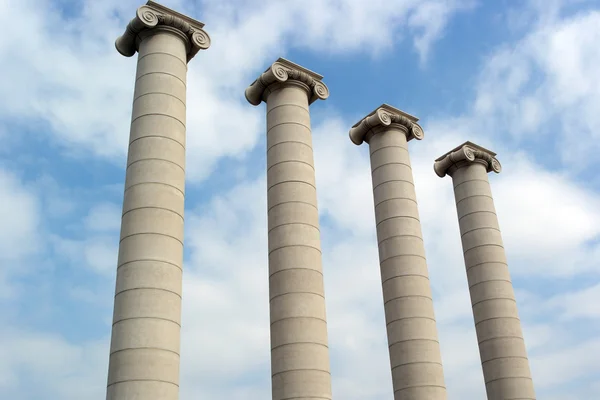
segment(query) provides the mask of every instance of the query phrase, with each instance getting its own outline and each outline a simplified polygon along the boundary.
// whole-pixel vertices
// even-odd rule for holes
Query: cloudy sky
[[[490,175],[539,400],[576,400],[597,398],[600,383],[600,156],[600,0],[163,0],[166,5],[205,22],[213,46],[190,62],[188,81],[188,120],[186,234],[182,344],[181,399],[270,399],[264,105],[253,107],[244,100],[244,89],[280,55],[324,75],[332,96],[311,106],[321,224],[334,397],[343,400],[386,400],[392,397],[367,148],[353,145],[346,134],[354,123],[383,102],[420,117],[426,138],[410,145],[450,400],[483,399],[485,391],[478,355],[450,178],[439,179],[432,170],[433,159],[468,139],[496,151],[504,169],[500,175]],[[125,161],[136,60],[121,57],[113,47],[141,0],[0,0],[0,95],[0,398],[27,400],[103,399],[105,391]]]

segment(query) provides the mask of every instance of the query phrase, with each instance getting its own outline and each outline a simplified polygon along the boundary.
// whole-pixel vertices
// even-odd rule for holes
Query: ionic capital
[[[167,27],[175,30],[180,33],[186,40],[188,48],[187,57],[188,62],[201,50],[208,49],[211,43],[209,35],[203,30],[204,24],[150,0],[146,5],[142,6],[137,9],[135,18],[132,19],[127,26],[124,34],[119,37],[115,42],[115,46],[118,52],[127,57],[133,56],[137,50],[139,37],[140,33],[161,26]]]
[[[297,82],[303,84],[308,89],[309,105],[319,99],[324,100],[329,97],[329,91],[326,85],[322,82],[323,76],[316,73],[283,58],[279,58],[248,87],[245,91],[245,97],[249,103],[256,106],[266,99],[267,89],[272,85],[287,82]]]
[[[402,128],[407,137],[407,141],[413,139],[422,140],[424,135],[421,125],[417,124],[418,118],[415,117],[389,105],[383,104],[354,125],[350,130],[349,135],[350,139],[354,144],[359,145],[363,143],[363,141],[368,143],[371,136],[375,133],[373,130],[379,127],[383,127],[396,125]]]
[[[486,168],[487,172],[501,173],[501,163],[495,158],[496,153],[475,144],[469,141],[467,141],[449,152],[438,158],[434,164],[434,170],[438,176],[443,177],[447,174],[451,176],[454,171],[462,166],[474,163],[478,163],[483,164]]]

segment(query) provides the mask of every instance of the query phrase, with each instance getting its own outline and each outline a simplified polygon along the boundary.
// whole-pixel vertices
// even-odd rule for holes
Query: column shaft
[[[394,125],[374,128],[369,143],[380,263],[386,321],[395,400],[438,400],[447,398],[431,291],[411,166],[407,145],[406,128]]]
[[[267,101],[267,159],[269,274],[272,392],[273,400],[295,399],[302,400],[332,399],[331,384],[319,227],[308,97],[308,87],[296,80],[270,86]]]
[[[126,176],[119,250],[108,380],[107,400],[177,400],[179,391],[180,335],[183,244],[184,190],[187,56],[185,41],[172,28],[158,27],[144,33],[139,49]]]
[[[515,298],[485,165],[479,162],[474,162],[461,165],[452,172],[453,183],[465,262],[480,354],[488,399],[493,400],[520,399],[536,399]]]

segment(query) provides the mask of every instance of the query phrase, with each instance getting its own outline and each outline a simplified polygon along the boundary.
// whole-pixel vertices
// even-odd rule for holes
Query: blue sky
[[[243,0],[163,0],[163,4],[202,20],[212,39],[212,47],[195,58],[189,65],[186,227],[181,383],[181,399],[269,399],[269,365],[264,106],[253,107],[244,100],[244,89],[280,55],[322,74],[332,95],[311,108],[321,223],[334,396],[340,400],[389,400],[392,390],[386,341],[367,149],[350,143],[347,129],[384,101],[421,118],[425,139],[410,146],[450,400],[485,398],[450,179],[433,174],[432,160],[468,139],[497,152],[504,172],[490,177],[517,296],[536,389],[541,400],[593,399],[600,390],[600,179],[596,172],[600,166],[600,1],[588,0],[386,0]],[[0,38],[0,141],[0,397],[16,399],[104,399],[124,172],[136,60],[120,57],[113,46],[141,1],[0,0],[0,20],[7,33]]]

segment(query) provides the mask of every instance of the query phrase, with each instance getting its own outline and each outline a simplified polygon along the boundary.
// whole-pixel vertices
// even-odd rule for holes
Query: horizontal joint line
[[[389,217],[379,221],[378,223],[377,221],[376,228],[380,225],[380,224],[389,220],[402,218],[406,218],[413,219],[419,222],[420,222],[419,218],[418,218],[411,216],[392,216],[394,217]]]
[[[301,183],[310,186],[314,189],[316,190],[316,187],[312,183],[304,181],[296,180],[287,180],[285,181],[279,182],[274,184],[269,187],[268,187],[267,191],[269,191],[276,186],[286,183]]]
[[[146,161],[163,161],[174,165],[181,169],[185,174],[185,168],[173,161],[167,159],[152,157],[148,158],[145,158],[136,160],[128,164],[127,167],[128,168],[133,165],[139,162]]]
[[[121,238],[119,243],[123,242],[126,239],[134,236],[143,235],[155,235],[172,238],[173,239],[177,241],[183,246],[183,241],[171,235],[166,234],[157,232],[140,232],[136,233],[130,234]]]
[[[413,361],[415,362],[410,362],[402,364],[397,365],[393,367],[392,366],[392,371],[397,368],[409,365],[418,364],[428,364],[443,365],[439,362],[429,361]]]
[[[296,342],[281,344],[271,348],[271,352],[272,351],[279,348],[289,346],[300,344],[308,344],[325,347],[325,348],[329,348],[327,344],[320,343],[316,342],[306,341],[299,341],[301,342]]]
[[[285,161],[280,161],[272,165],[267,169],[267,173],[268,173],[270,169],[278,165],[286,163],[298,163],[308,165],[314,172],[314,166],[307,162],[299,160],[283,160]]]
[[[302,270],[306,270],[315,272],[323,276],[323,275],[322,271],[316,269],[303,267],[296,267],[294,268],[288,268],[276,271],[269,275],[269,279],[270,278],[279,273],[286,272],[284,271]]]
[[[296,143],[301,144],[307,147],[311,150],[312,153],[313,149],[309,144],[301,141],[297,141],[291,140],[289,141],[285,141],[279,142],[271,146],[267,149],[267,153],[272,149],[277,146],[282,144],[291,143]]]
[[[182,295],[178,293],[171,290],[162,288],[154,287],[137,287],[133,288],[130,288],[122,290],[119,292],[115,293],[115,298],[119,295],[126,292],[137,290],[157,290],[167,292],[175,295],[181,299]]]
[[[488,362],[503,359],[523,359],[528,360],[528,357],[526,356],[503,356],[501,357],[496,357],[483,361],[482,364],[484,364]]]
[[[502,317],[493,317],[487,318],[483,320],[479,321],[475,323],[475,326],[477,326],[482,323],[485,322],[493,320],[510,319],[515,320],[520,323],[520,319],[517,317],[504,316]]]
[[[375,168],[371,170],[371,174],[372,174],[377,170],[380,168],[385,167],[391,165],[403,165],[407,167],[412,170],[412,168],[409,164],[398,162],[390,162],[378,166]]]
[[[403,388],[397,389],[394,392],[394,393],[405,390],[409,389],[425,387],[431,387],[440,388],[446,390],[446,387],[442,385],[416,385],[412,386],[407,386]]]
[[[510,339],[518,339],[522,341],[524,341],[524,339],[522,336],[508,335],[503,335],[505,336],[501,336],[485,339],[483,340],[478,342],[478,346],[479,345],[488,341],[503,339],[509,338]]]
[[[394,300],[405,298],[410,298],[414,297],[421,298],[425,298],[433,301],[431,297],[426,296],[422,295],[407,295],[405,296],[399,296],[389,299],[384,302],[384,305]]]
[[[137,259],[135,260],[129,261],[121,264],[117,266],[117,271],[122,267],[135,262],[157,262],[169,265],[177,268],[182,271],[182,267],[180,265],[167,261],[155,259]]]
[[[178,355],[176,356],[180,356],[181,355],[177,352],[172,350],[155,347],[137,347],[133,348],[125,348],[114,351],[110,353],[110,356],[114,355],[113,354],[125,351],[138,350],[155,350],[168,352]]]
[[[473,250],[483,247],[489,247],[487,246],[498,247],[504,249],[503,245],[487,243],[488,244],[483,244],[472,247],[464,251],[464,255],[465,254],[470,251]]]
[[[314,295],[320,297],[324,299],[324,295],[319,293],[306,291],[299,291],[295,292],[291,292],[283,293],[271,297],[269,301],[271,301],[279,297],[290,295],[299,294],[309,294]]]
[[[469,285],[469,289],[474,288],[474,287],[485,283],[492,282],[506,282],[512,284],[512,282],[511,280],[503,279],[488,279],[490,280],[485,280],[474,284],[470,286]]]
[[[179,141],[167,136],[159,135],[145,135],[132,140],[129,144],[129,148],[135,142],[142,139],[149,138],[160,138],[172,141],[178,144],[185,150],[185,145],[180,142]]]
[[[496,297],[498,298],[494,298],[484,299],[472,304],[472,307],[474,307],[479,304],[482,303],[490,301],[499,300],[508,300],[512,301],[516,303],[516,299],[508,297]]]
[[[391,277],[388,278],[382,281],[382,285],[391,280],[406,277],[421,277],[426,279],[429,280],[429,277],[425,275],[417,274],[401,274],[403,275],[398,275]]]
[[[283,122],[272,126],[267,130],[267,134],[273,129],[279,126],[284,125],[298,125],[304,127],[310,132],[311,130],[311,128],[302,123],[296,122]]]
[[[284,204],[294,203],[305,204],[309,205],[313,207],[318,210],[317,206],[316,205],[309,202],[299,201],[285,201],[272,206],[269,208],[268,208],[267,212],[271,211],[274,208]]]
[[[493,382],[501,380],[512,379],[523,379],[532,380],[532,378],[527,376],[514,376],[510,377],[503,377],[490,380],[485,382],[486,385]]]
[[[315,229],[319,232],[320,232],[320,228],[317,226],[312,225],[312,224],[300,222],[290,222],[286,223],[283,223],[272,228],[268,230],[268,234],[275,229],[285,226],[290,225],[300,225],[309,226]]]
[[[470,212],[466,214],[462,215],[464,216],[459,217],[459,222],[465,217],[473,214],[480,213],[489,213],[497,216],[497,214],[493,211],[479,210],[481,211],[476,211]]]
[[[296,107],[301,109],[307,112],[308,113],[310,113],[311,112],[307,109],[299,105],[290,103],[285,103],[287,104],[282,104],[271,108],[267,113],[266,115],[269,115],[272,111],[281,107]]]
[[[180,81],[187,89],[187,85],[185,81],[183,80],[178,76],[177,75],[166,72],[158,71],[154,71],[156,72],[149,72],[141,75],[136,78],[136,82],[143,77],[148,76],[146,75],[159,74],[168,75],[173,77]]]
[[[184,216],[182,215],[178,212],[171,209],[165,207],[151,206],[143,206],[139,207],[131,208],[122,214],[122,217],[131,212],[138,210],[147,209],[151,209],[162,210],[170,212],[178,216],[183,220],[184,220]]]
[[[148,114],[143,114],[138,116],[131,121],[131,125],[132,124],[139,119],[148,116],[160,116],[167,117],[179,122],[184,128],[185,129],[186,128],[186,124],[182,121],[175,117],[169,114],[163,113],[146,113]]]
[[[277,375],[283,374],[291,372],[304,371],[315,371],[325,373],[330,375],[330,371],[318,369],[316,368],[299,368],[297,369],[293,369],[277,372],[271,375],[273,377]]]
[[[138,65],[140,61],[146,57],[152,55],[160,54],[163,55],[167,55],[176,59],[179,61],[185,66],[187,72],[188,67],[186,63],[178,57],[176,55],[166,52],[153,52],[151,53],[147,53],[142,56],[138,58],[138,63],[137,61]]]
[[[402,343],[414,341],[428,341],[436,343],[439,345],[439,340],[435,339],[425,338],[413,338],[411,339],[406,339],[397,341],[388,345],[388,349],[389,348],[395,345]]]
[[[379,246],[386,241],[392,239],[402,237],[410,237],[419,239],[423,242],[423,238],[421,236],[409,234],[402,234],[400,235],[394,235],[382,240],[378,243],[378,247]]]
[[[381,150],[388,148],[400,148],[408,152],[408,151],[407,147],[403,146],[395,145],[391,145],[389,146],[384,146],[377,149],[370,153],[370,157],[372,157],[373,154]]]
[[[416,199],[403,197],[395,197],[393,198],[387,199],[380,202],[375,205],[375,209],[382,204],[389,201],[398,200],[408,200],[414,202],[416,205],[417,203]]]
[[[471,180],[467,180],[460,183],[455,186],[454,185],[454,190],[455,189],[463,184],[470,182],[476,181],[480,181],[488,183],[489,186],[489,181],[486,179],[469,179]]]
[[[402,254],[398,255],[392,256],[380,261],[380,264],[382,264],[387,261],[391,259],[402,257],[411,256],[418,257],[423,259],[426,260],[426,257],[423,256],[418,254]]]
[[[465,236],[467,234],[476,231],[486,229],[492,230],[496,231],[500,233],[500,231],[498,228],[492,227],[478,227],[480,228],[475,228],[467,231],[462,234],[461,233],[461,238]]]
[[[496,261],[485,261],[487,262],[483,262],[472,265],[466,268],[467,272],[471,269],[473,268],[487,264],[501,264],[507,267],[508,267],[508,264],[506,262]]]
[[[169,319],[160,317],[146,316],[141,316],[137,317],[130,317],[121,319],[112,323],[113,328],[115,325],[124,321],[132,320],[137,319],[153,319],[167,321],[172,323],[180,327],[182,326],[179,322]]]
[[[179,387],[179,384],[173,382],[157,379],[126,379],[128,380],[119,381],[108,384],[107,387],[109,387],[113,385],[131,382],[157,382],[170,384]]]
[[[280,399],[281,400],[303,400],[307,398],[304,396],[299,397],[295,396],[293,397],[288,397]],[[311,396],[310,398],[311,400],[315,399],[328,400],[332,400],[332,398],[330,397],[316,396]]]
[[[320,321],[326,324],[327,322],[325,319],[317,317],[309,316],[292,316],[290,317],[284,317],[270,323],[270,326],[282,321],[292,319],[312,319]]]
[[[176,99],[181,102],[185,109],[186,107],[187,109],[186,105],[185,101],[184,101],[178,97],[172,94],[164,92],[146,92],[148,93],[144,93],[134,98],[133,102],[135,103],[135,101],[136,101],[142,97],[153,94],[159,94],[168,96]]]
[[[179,188],[173,185],[166,183],[162,182],[158,182],[149,181],[145,182],[140,182],[129,186],[125,189],[125,193],[126,192],[130,189],[136,186],[147,184],[151,184],[162,185],[170,187],[177,190],[179,192],[184,196],[185,196],[185,193]]]
[[[386,323],[386,326],[388,326],[393,323],[398,321],[412,319],[425,319],[430,320],[435,322],[435,319],[430,317],[418,316],[413,316],[411,317],[403,317],[395,319]]]
[[[480,194],[476,195],[471,195],[464,198],[456,202],[457,207],[462,201],[467,200],[471,198],[480,197],[485,197],[493,200],[493,197],[489,195],[483,195]]]
[[[274,252],[281,249],[285,248],[294,247],[301,247],[310,248],[316,250],[321,254],[322,254],[321,249],[317,248],[313,246],[300,244],[294,244],[292,245],[288,245],[282,246],[272,250],[268,253],[269,255]]]
[[[404,182],[409,184],[413,186],[414,188],[414,183],[408,180],[397,179],[393,179],[383,182],[382,182],[373,187],[373,191],[374,191],[380,186],[388,183],[399,182]]]

